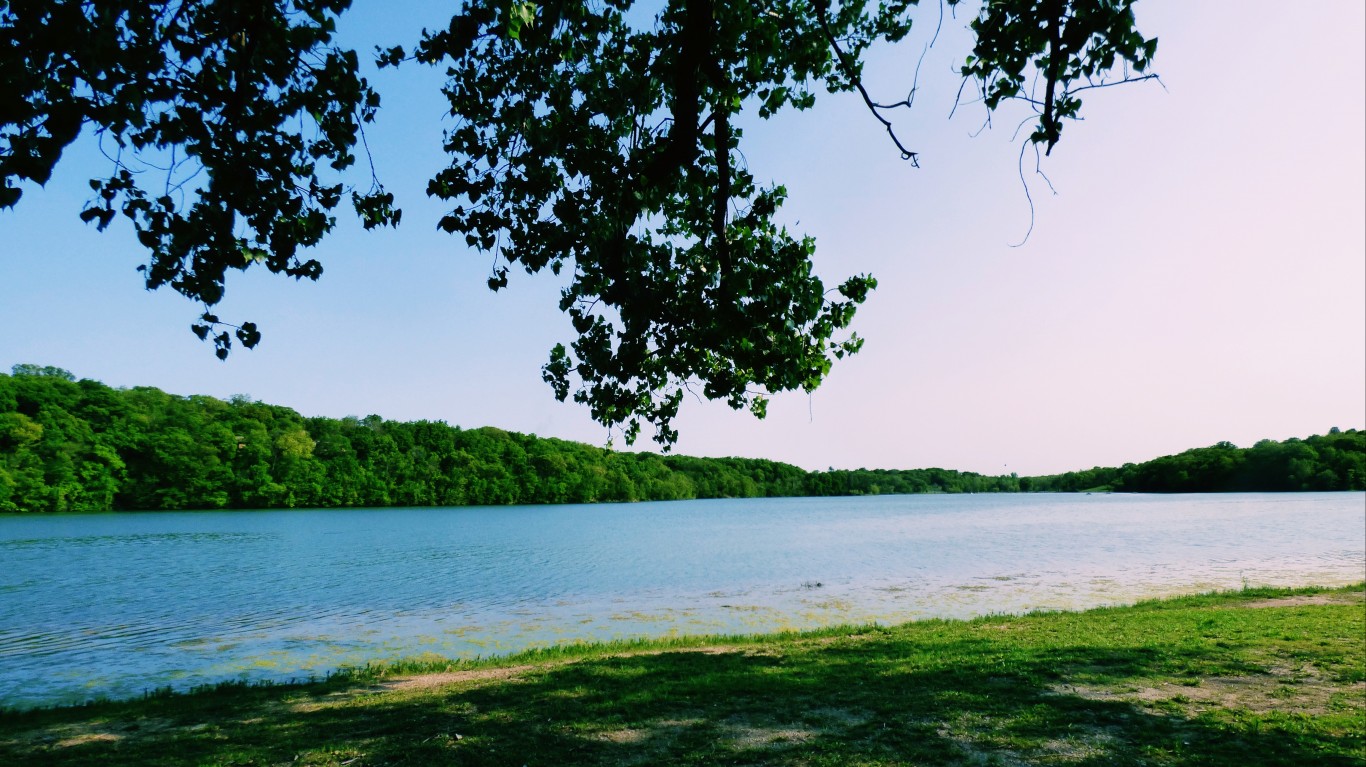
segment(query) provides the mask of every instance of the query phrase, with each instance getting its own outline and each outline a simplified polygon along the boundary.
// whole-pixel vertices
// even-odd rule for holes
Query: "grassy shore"
[[[0,715],[0,764],[11,765],[529,765],[1238,765],[1359,765],[1366,761],[1366,603],[1361,585],[1342,589],[1252,590],[1141,603],[1133,607],[827,630],[808,633],[566,648],[472,664],[414,664],[352,671],[326,681],[302,685],[224,686],[189,694]]]

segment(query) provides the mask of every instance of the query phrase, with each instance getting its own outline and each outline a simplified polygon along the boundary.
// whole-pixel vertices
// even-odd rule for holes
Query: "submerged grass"
[[[563,765],[1360,765],[1366,758],[1366,603],[1359,585],[1341,589],[1256,589],[1148,602],[1123,608],[834,629],[760,636],[687,638],[545,648],[502,658],[468,662],[425,660],[352,669],[312,683],[285,685],[227,684],[186,694],[157,693],[140,700],[0,714],[0,765],[61,765]]]

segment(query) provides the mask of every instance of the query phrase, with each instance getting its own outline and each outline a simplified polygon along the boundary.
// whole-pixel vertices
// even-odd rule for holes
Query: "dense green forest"
[[[1264,491],[1322,491],[1366,489],[1366,431],[1334,429],[1327,434],[1283,441],[1263,440],[1244,450],[1226,441],[1137,464],[1130,463],[1118,468],[1097,468],[1057,475],[1019,479],[1021,491],[1088,491],[1095,490],[1158,493]]]
[[[290,409],[236,397],[225,401],[205,396],[177,396],[149,387],[115,389],[57,368],[18,364],[11,375],[0,374],[0,512],[39,512],[174,509],[397,506],[569,503],[732,497],[922,493],[1112,490],[1142,492],[1187,492],[1245,490],[1358,490],[1366,488],[1366,433],[1352,430],[1284,442],[1264,441],[1246,450],[1224,443],[1142,463],[1043,477],[988,476],[942,469],[805,471],[793,465],[758,459],[692,457],[624,452],[490,428],[463,429],[440,422],[391,422],[377,417],[307,418]]]

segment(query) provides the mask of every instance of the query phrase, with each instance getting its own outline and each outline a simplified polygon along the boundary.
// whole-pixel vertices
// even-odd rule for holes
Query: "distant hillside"
[[[183,509],[541,504],[735,497],[922,493],[1112,490],[1147,492],[1191,492],[1237,490],[1359,490],[1366,487],[1366,434],[1354,430],[1280,443],[1265,440],[1246,450],[1225,443],[1143,463],[1044,477],[990,476],[940,469],[805,472],[797,466],[759,459],[686,457],[624,452],[490,428],[463,429],[440,422],[391,422],[378,417],[306,418],[291,409],[237,398],[171,395],[154,388],[115,389],[57,368],[18,364],[11,375],[0,374],[0,512],[42,512]]]
[[[1226,441],[1207,448],[1199,448],[1137,464],[1021,479],[1021,489],[1029,491],[1062,491],[1105,490],[1144,493],[1322,491],[1366,489],[1366,432],[1333,428],[1328,434],[1284,441],[1262,440],[1250,448],[1239,448]]]

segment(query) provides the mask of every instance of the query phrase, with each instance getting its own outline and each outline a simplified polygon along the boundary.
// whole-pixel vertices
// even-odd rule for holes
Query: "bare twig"
[[[1035,206],[1027,183],[1023,171],[1023,158],[1025,149],[1032,144],[1028,142],[1021,143],[1021,150],[1017,164],[1017,168],[1019,175],[1029,208],[1029,226],[1023,238],[1017,243],[1011,244],[1010,247],[1015,248],[1022,246],[1028,241],[1034,227],[1035,221]]]
[[[1150,74],[1138,77],[1126,77],[1122,79],[1108,82],[1103,82],[1090,84],[1066,91],[1069,94],[1088,90],[1111,87],[1121,85],[1140,82],[1150,80],[1156,80],[1165,89],[1165,84],[1161,82],[1160,76],[1156,74]]]
[[[889,136],[900,152],[902,160],[910,160],[913,166],[918,167],[918,154],[906,148],[896,134],[892,122],[881,115],[879,105],[872,100],[856,71],[839,45],[829,26],[826,5],[823,0],[818,0],[815,4],[817,15],[827,39],[842,69],[860,94],[869,110],[877,120],[883,124]]]

